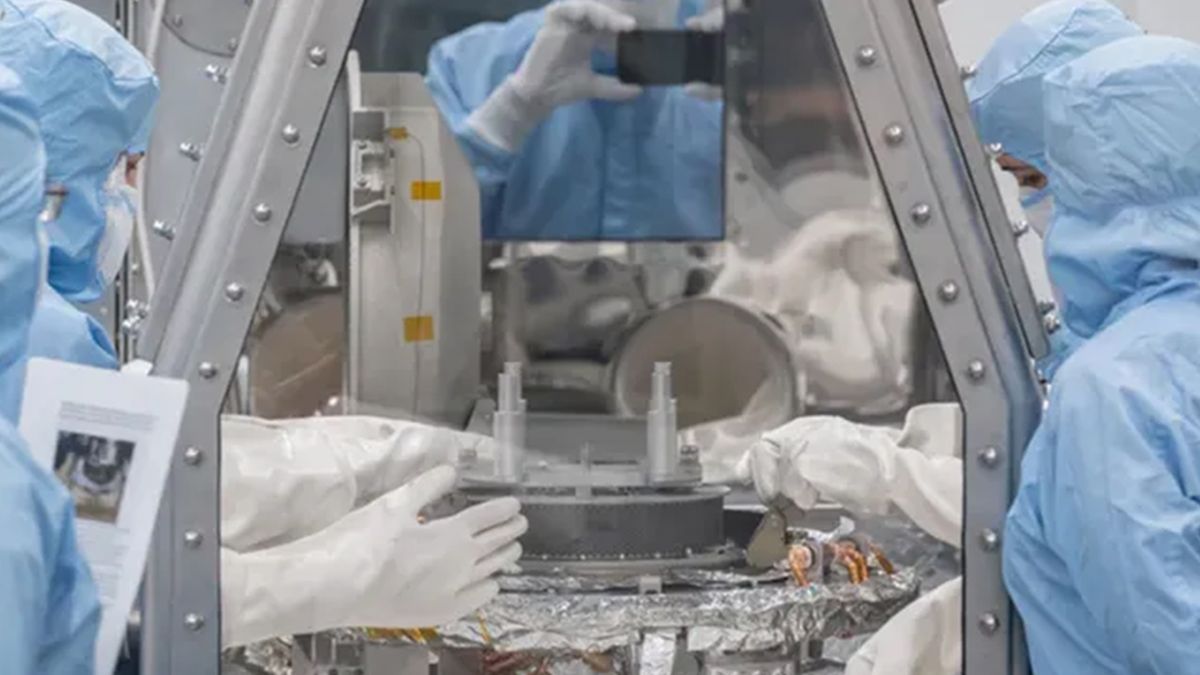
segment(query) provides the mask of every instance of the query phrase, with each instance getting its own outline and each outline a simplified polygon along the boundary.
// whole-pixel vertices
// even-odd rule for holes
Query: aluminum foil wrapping
[[[502,651],[599,652],[635,645],[643,633],[687,628],[687,650],[691,652],[735,652],[768,650],[815,640],[859,634],[875,630],[919,595],[919,582],[913,570],[902,570],[889,577],[875,577],[863,585],[819,584],[801,588],[781,583],[748,588],[679,591],[655,595],[620,593],[503,593],[478,615],[439,628],[442,646],[454,648],[488,647]],[[340,640],[373,641],[364,630],[350,629],[337,632]]]

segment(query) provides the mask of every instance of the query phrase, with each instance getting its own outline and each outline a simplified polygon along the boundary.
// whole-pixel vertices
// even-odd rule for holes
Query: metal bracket
[[[177,235],[138,348],[140,357],[154,361],[156,374],[189,380],[192,391],[176,448],[182,464],[173,473],[160,513],[145,589],[143,672],[152,673],[213,673],[219,670],[220,643],[219,526],[220,494],[219,415],[272,260],[293,206],[362,6],[362,0],[256,0],[244,32],[256,38],[243,46],[234,62],[210,138],[180,219]]]

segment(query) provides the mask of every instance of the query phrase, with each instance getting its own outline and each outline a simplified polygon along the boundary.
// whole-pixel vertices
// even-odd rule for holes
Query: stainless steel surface
[[[212,136],[183,210],[179,230],[139,347],[139,355],[153,361],[156,374],[187,380],[192,387],[176,451],[182,456],[218,458],[217,420],[273,257],[294,202],[333,89],[362,2],[355,0],[260,0],[252,7],[245,33],[255,38],[243,44],[225,89]],[[220,644],[219,530],[219,460],[175,467],[161,508],[144,592],[146,636],[142,656],[142,673],[212,673],[218,670]],[[313,67],[304,54],[312,45],[322,45],[338,57],[324,67]],[[266,224],[251,218],[255,204],[270,203],[276,216]],[[278,133],[290,124],[309,134],[290,144]],[[184,544],[183,531],[199,532],[208,544],[189,548]],[[246,289],[242,300],[230,301],[223,290],[233,282]]]

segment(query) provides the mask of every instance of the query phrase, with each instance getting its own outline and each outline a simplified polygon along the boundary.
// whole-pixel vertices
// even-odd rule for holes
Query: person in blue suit
[[[10,415],[0,414],[0,519],[5,544],[0,549],[0,672],[18,675],[92,674],[95,643],[101,609],[91,575],[76,545],[73,506],[64,487],[48,471],[35,464]],[[22,360],[28,347],[28,334],[43,270],[44,251],[40,241],[38,217],[44,203],[45,159],[34,103],[24,92],[20,80],[12,71],[0,66],[0,329],[0,366]]]
[[[12,69],[22,79],[36,107],[46,147],[48,187],[66,192],[57,214],[45,220],[50,244],[48,278],[34,320],[29,354],[113,370],[118,366],[114,345],[103,328],[75,305],[98,300],[113,282],[129,242],[137,200],[130,174],[146,147],[160,87],[148,61],[112,27],[88,11],[64,0],[0,0],[0,64]],[[18,410],[25,369],[22,361],[0,373],[0,408],[11,414]]]
[[[719,11],[707,11],[705,0],[560,0],[543,9],[522,13],[505,23],[483,23],[436,43],[430,57],[426,83],[474,168],[481,190],[484,237],[496,239],[598,240],[709,240],[723,237],[721,198],[722,103],[694,96],[684,87],[638,87],[617,81],[612,47],[617,34],[639,28],[687,27],[719,31]]]
[[[1049,273],[1062,298],[1065,322],[1084,342],[1059,370],[1044,419],[1024,456],[1019,493],[1007,519],[1003,557],[1005,582],[1025,622],[1034,673],[1145,674],[1195,672],[1200,619],[1200,322],[1200,124],[1200,46],[1179,39],[1141,36],[1114,42],[1062,67],[1045,78],[1046,154],[1056,209],[1046,242]]]

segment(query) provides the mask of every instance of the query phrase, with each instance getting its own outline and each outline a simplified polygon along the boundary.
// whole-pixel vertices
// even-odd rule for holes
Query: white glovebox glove
[[[367,417],[321,417],[276,421],[228,415],[222,419],[221,510],[222,546],[241,552],[282,544],[315,533],[353,511],[438,465],[455,465],[459,453],[469,449],[486,458],[494,446],[490,438],[413,422]]]
[[[595,72],[592,65],[592,53],[619,33],[633,30],[637,23],[633,17],[598,0],[558,0],[545,9],[543,22],[521,64],[467,120],[467,125],[490,144],[509,152],[515,152],[534,128],[557,107],[588,99],[627,100],[640,95],[641,88]]]
[[[528,527],[516,499],[504,498],[477,505],[448,518],[418,523],[420,510],[450,493],[456,481],[455,469],[440,466],[345,517],[319,533],[281,546],[249,553],[221,549],[222,641],[227,648],[277,636],[309,633],[333,628],[356,626],[400,628],[436,627],[465,616],[490,601],[500,591],[492,575],[516,563],[522,552],[517,540]]]
[[[738,470],[743,479],[752,480],[761,499],[768,504],[783,495],[802,509],[811,509],[820,498],[838,503],[852,511],[881,515],[894,505],[925,532],[956,547],[961,545],[963,479],[961,459],[955,456],[961,440],[961,410],[957,404],[930,404],[910,409],[903,431],[853,423],[841,418],[816,416],[800,418],[766,435],[747,452]]]
[[[962,576],[946,583],[915,601],[891,619],[852,656],[845,669],[845,675],[955,675],[962,670]]]

